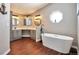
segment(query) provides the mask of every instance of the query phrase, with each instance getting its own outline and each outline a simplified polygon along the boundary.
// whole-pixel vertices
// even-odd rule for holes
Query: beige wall
[[[32,14],[33,16],[39,14],[43,17],[42,21],[43,27],[46,33],[47,32],[59,34],[67,35],[73,37],[74,38],[74,42],[73,45],[76,46],[77,46],[77,16],[76,11],[77,7],[76,9],[76,4],[71,3],[67,4],[69,3],[65,4],[67,3],[53,3],[55,4],[50,4],[44,8],[43,8]],[[63,20],[59,23],[56,24],[51,22],[49,16],[50,18],[50,14],[55,11],[61,11],[63,14]]]

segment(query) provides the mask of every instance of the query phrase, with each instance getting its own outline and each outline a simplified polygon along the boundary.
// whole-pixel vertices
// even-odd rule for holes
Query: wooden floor
[[[22,38],[11,42],[11,50],[9,54],[7,55],[58,55],[59,53],[54,50],[48,48],[42,45],[42,42],[37,42],[36,44],[35,40],[34,40],[30,38]]]

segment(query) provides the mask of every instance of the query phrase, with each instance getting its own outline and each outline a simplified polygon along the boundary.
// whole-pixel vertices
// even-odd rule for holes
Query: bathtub
[[[57,51],[61,53],[69,53],[71,46],[72,46],[73,38],[71,37],[66,36],[62,35],[53,34],[47,33],[43,33],[42,36],[42,41],[43,45],[49,48]]]

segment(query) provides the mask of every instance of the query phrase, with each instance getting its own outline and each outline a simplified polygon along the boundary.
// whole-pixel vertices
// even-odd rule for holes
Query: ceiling
[[[40,9],[41,8],[42,8],[48,4],[49,3],[11,3],[11,11],[12,11],[14,15],[18,15],[18,14],[22,15],[26,15],[31,14],[36,11]]]

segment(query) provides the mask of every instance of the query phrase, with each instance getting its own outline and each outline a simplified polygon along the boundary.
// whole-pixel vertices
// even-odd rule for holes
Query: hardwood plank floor
[[[42,45],[42,42],[34,42],[36,41],[30,38],[20,38],[22,39],[18,39],[14,41],[12,41],[10,47],[11,45],[10,49],[11,48],[10,54],[9,52],[8,55],[61,55],[59,54],[64,55],[77,55],[77,50],[73,48],[71,48],[69,53],[67,54],[62,54],[52,49],[50,49]]]
[[[36,41],[30,38],[22,38],[11,42],[11,50],[9,54],[7,55],[58,55],[60,53],[56,51],[48,48],[42,45],[42,42],[34,42]]]

